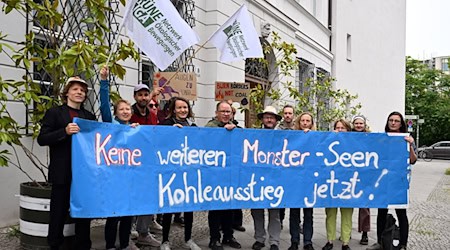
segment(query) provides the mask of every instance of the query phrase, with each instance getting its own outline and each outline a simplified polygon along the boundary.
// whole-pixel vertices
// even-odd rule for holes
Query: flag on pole
[[[181,18],[178,12],[171,2],[167,0],[131,0],[127,5],[124,16],[123,25],[127,30],[127,34],[134,42],[151,60],[159,69],[164,70],[189,47],[199,42],[199,38],[192,28]]]
[[[209,39],[217,49],[221,50],[220,62],[226,62],[249,58],[261,58],[264,56],[259,38],[249,14],[246,6],[242,5],[235,14],[232,15]]]

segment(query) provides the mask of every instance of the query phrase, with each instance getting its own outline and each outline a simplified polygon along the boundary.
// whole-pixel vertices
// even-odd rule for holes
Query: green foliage
[[[445,171],[445,175],[450,175],[450,168],[447,168]]]
[[[71,11],[67,11],[66,7],[69,2],[60,0],[43,0],[38,3],[33,0],[1,0],[3,16],[15,11],[19,13],[24,17],[29,17],[28,22],[34,26],[31,32],[25,34],[23,42],[19,43],[19,48],[15,49],[5,41],[6,35],[0,32],[0,52],[6,55],[16,67],[24,69],[27,73],[19,80],[4,79],[0,76],[0,140],[0,144],[10,146],[9,150],[0,151],[0,166],[15,166],[33,180],[22,167],[17,148],[21,149],[29,159],[39,170],[46,180],[46,164],[41,163],[40,159],[20,141],[26,131],[30,131],[34,139],[38,135],[40,128],[39,124],[46,110],[61,103],[59,94],[64,87],[65,81],[68,76],[79,75],[87,80],[96,81],[99,66],[106,63],[110,51],[110,46],[105,40],[109,32],[108,15],[114,15],[108,5],[106,0],[87,0],[70,6]],[[136,60],[140,57],[130,40],[126,43],[120,41],[108,64],[111,73],[123,79],[126,69],[117,62],[130,58]],[[27,124],[22,126],[16,121],[9,110],[8,102],[24,103],[27,109],[33,108]],[[52,91],[49,96],[41,92],[41,85],[32,79],[30,71],[44,72],[48,75]],[[80,20],[77,12],[90,13]],[[74,25],[74,19],[78,20]]]
[[[425,119],[425,123],[420,125],[420,146],[425,145],[430,145],[438,141],[445,140],[450,140],[450,115],[450,76],[436,69],[431,69],[421,61],[408,57],[406,59],[406,114],[410,114],[419,115],[421,119]]]
[[[356,114],[361,107],[360,103],[353,104],[358,97],[350,93],[346,90],[336,89],[333,87],[334,79],[323,75],[319,74],[316,79],[310,78],[304,84],[305,91],[301,92],[298,86],[292,80],[294,71],[299,69],[298,60],[296,56],[297,52],[295,45],[282,41],[280,36],[274,31],[271,35],[272,42],[264,47],[265,54],[267,55],[274,51],[275,55],[275,66],[277,71],[276,76],[277,82],[271,82],[272,86],[279,84],[288,91],[288,95],[296,104],[296,114],[306,111],[312,113],[315,118],[318,130],[328,130],[329,124],[341,118],[345,118],[349,119],[351,116]],[[284,97],[279,88],[265,88],[258,84],[251,92],[250,99],[257,114],[264,110],[264,100],[268,98],[275,102],[285,103],[286,101],[281,99]],[[259,59],[265,66],[270,68],[268,58]],[[260,127],[262,122],[258,121],[252,127]],[[272,76],[275,72],[269,72]]]

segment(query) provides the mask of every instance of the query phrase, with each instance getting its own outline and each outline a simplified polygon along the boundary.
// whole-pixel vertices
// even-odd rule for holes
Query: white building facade
[[[292,80],[298,87],[305,78],[314,77],[319,73],[326,73],[336,78],[336,87],[348,89],[352,94],[358,94],[362,107],[361,113],[368,117],[372,131],[383,131],[388,113],[395,110],[404,112],[405,38],[405,19],[406,5],[405,0],[389,1],[316,0],[205,0],[199,1],[179,0],[174,2],[179,5],[190,4],[188,13],[195,22],[194,30],[199,34],[201,44],[243,4],[247,5],[254,24],[263,41],[267,38],[265,33],[270,25],[270,30],[278,33],[283,40],[296,46],[299,65]],[[249,82],[254,85],[260,82],[272,82],[278,76],[253,73],[248,61],[243,60],[230,63],[219,63],[220,52],[208,43],[195,56],[189,71],[197,73],[197,100],[193,104],[197,124],[202,127],[214,114],[216,102],[214,89],[216,81],[233,82]],[[18,193],[19,183],[28,179],[12,167],[1,169],[0,196],[3,202],[0,206],[0,227],[18,222],[18,200],[14,195]],[[144,60],[138,63],[129,61],[125,63],[127,71],[124,81],[119,81],[119,91],[123,98],[133,101],[133,86],[139,82],[151,83],[153,69],[150,62]],[[7,41],[14,45],[22,40],[25,33],[25,23],[22,16],[15,14],[6,16],[0,14],[0,30],[9,35]],[[0,55],[0,71],[3,78],[17,78],[23,76],[23,70],[16,69],[7,57]],[[282,101],[276,103],[266,100],[265,105],[274,105],[279,109],[286,103],[296,103],[287,97],[280,84],[274,84],[271,88],[281,88],[284,97]],[[26,113],[23,105],[10,103],[17,106],[16,115],[20,121],[25,121]],[[238,113],[236,117],[243,125],[247,116]],[[41,154],[45,159],[45,150],[37,146]],[[192,47],[191,52],[197,50],[200,45]],[[249,114],[246,119],[252,119]]]

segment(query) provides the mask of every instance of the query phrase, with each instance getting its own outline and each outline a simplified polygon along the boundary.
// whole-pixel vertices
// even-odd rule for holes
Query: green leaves
[[[430,145],[436,142],[450,138],[450,126],[446,126],[450,123],[450,76],[439,70],[430,68],[421,61],[414,59],[410,57],[406,57],[406,114],[410,114],[419,115],[421,119],[425,119],[425,123],[420,125],[420,145]],[[415,132],[418,132],[416,127]]]

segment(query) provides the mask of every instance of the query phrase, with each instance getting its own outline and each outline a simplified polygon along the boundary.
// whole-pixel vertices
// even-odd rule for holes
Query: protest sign
[[[247,106],[249,103],[249,96],[251,91],[250,87],[250,83],[225,82],[216,82],[215,87],[215,101],[229,100],[240,103],[243,106]]]
[[[75,119],[81,131],[72,137],[72,168],[73,176],[71,196],[71,216],[76,217],[86,217],[90,218],[188,211],[246,208],[313,207],[360,207],[381,208],[408,204],[407,194],[409,186],[408,151],[409,147],[402,136],[392,136],[382,133],[325,132],[248,129],[236,129],[229,131],[223,128],[211,128],[159,126],[139,126],[133,129],[129,126]]]
[[[168,100],[172,97],[177,96],[186,98],[187,100],[191,100],[195,101],[197,98],[197,82],[195,73],[169,72],[158,72],[154,74],[153,88],[162,87],[163,89],[161,93],[158,98],[162,100]],[[167,81],[170,79],[170,82]]]

